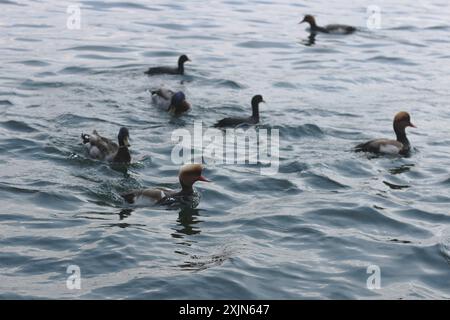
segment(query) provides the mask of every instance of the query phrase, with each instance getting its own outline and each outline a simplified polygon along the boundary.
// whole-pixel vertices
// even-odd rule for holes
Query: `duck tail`
[[[213,126],[215,128],[219,128],[223,127],[223,120],[220,120],[216,122]]]
[[[359,144],[354,147],[354,151],[357,152],[363,152],[367,150],[368,144],[369,143],[362,143],[360,144]]]
[[[136,195],[135,194],[134,192],[129,192],[127,193],[122,193],[121,195],[124,199],[127,202],[131,204],[133,204],[135,200]]]
[[[83,144],[86,144],[90,142],[90,136],[91,135],[82,133],[81,136]]]

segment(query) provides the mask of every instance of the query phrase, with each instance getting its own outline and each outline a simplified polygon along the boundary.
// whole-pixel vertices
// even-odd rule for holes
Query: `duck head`
[[[188,55],[184,55],[184,54],[180,56],[178,60],[178,64],[179,66],[184,64],[185,62],[192,61],[186,56]]]
[[[264,99],[263,99],[262,95],[255,95],[252,99],[252,105],[256,105],[256,106],[260,104],[261,103],[265,103]]]
[[[262,95],[255,95],[252,99],[251,103],[252,107],[253,114],[251,115],[254,117],[259,117],[259,104],[261,103],[265,103],[264,99],[263,99]]]
[[[171,103],[169,107],[169,111],[173,111],[172,110],[176,113],[180,113],[186,111],[190,108],[190,104],[186,101],[186,97],[184,93],[180,91],[174,94],[171,99]]]
[[[211,182],[209,180],[202,176],[202,172],[203,168],[202,165],[198,164],[187,164],[183,166],[182,166],[179,173],[179,179],[180,183],[184,190],[185,189],[191,189],[193,184],[197,181]]]
[[[395,115],[393,123],[394,129],[397,133],[398,130],[402,130],[404,131],[407,127],[411,127],[416,128],[416,126],[411,122],[409,113],[403,111],[401,112],[400,112]]]
[[[314,16],[308,14],[304,16],[303,20],[298,23],[300,24],[306,22],[310,24],[310,26],[316,26],[316,22]]]
[[[118,137],[118,141],[120,146],[130,147],[129,138],[129,131],[126,127],[122,127],[119,132]]]
[[[416,126],[415,125],[411,123],[410,116],[407,112],[398,112],[394,118],[393,124],[394,130],[396,134],[397,140],[398,141],[402,143],[406,146],[409,146],[409,142],[406,136],[406,128],[408,127],[412,127],[416,128]]]

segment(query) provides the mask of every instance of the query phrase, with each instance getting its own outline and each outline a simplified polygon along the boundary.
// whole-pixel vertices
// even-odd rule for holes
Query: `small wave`
[[[148,25],[165,29],[180,31],[183,30],[188,30],[189,28],[189,27],[184,25],[173,23],[150,23],[152,24],[148,24]]]
[[[434,26],[426,27],[425,30],[443,30],[445,31],[450,30],[450,26],[446,25],[437,25],[439,26]]]
[[[142,4],[139,4],[131,2],[119,2],[109,1],[105,2],[91,1],[82,1],[83,4],[88,6],[92,8],[92,9],[101,10],[107,11],[107,10],[119,8],[122,9],[136,9],[150,11],[159,11],[159,9],[146,6]]]
[[[8,0],[0,0],[0,4],[14,5],[17,6],[28,6],[25,4],[19,3],[14,1]]]
[[[302,173],[302,178],[305,183],[310,187],[312,187],[316,189],[331,190],[337,190],[346,189],[350,187],[348,186],[343,184],[337,181],[336,181],[325,175],[313,173],[314,172],[305,172],[307,173]]]
[[[178,57],[179,55],[178,53],[171,51],[155,51],[151,50],[153,51],[147,51],[142,54],[145,57]]]
[[[88,73],[92,70],[90,68],[84,67],[70,66],[72,67],[67,67],[59,71],[59,73],[64,74],[79,74]]]
[[[68,51],[72,50],[79,51],[89,51],[103,52],[118,53],[129,52],[134,51],[128,48],[121,47],[117,47],[101,45],[86,45],[82,46],[79,46],[67,48],[61,50]]]
[[[23,82],[22,82],[21,86],[27,89],[34,90],[38,90],[42,88],[57,88],[64,87],[66,84],[62,82],[50,81],[36,81],[29,79],[28,79]]]
[[[234,80],[218,79],[220,80],[216,80],[212,81],[213,85],[220,88],[221,87],[235,89],[242,89],[246,87],[242,85],[237,82],[233,81]]]
[[[262,41],[245,41],[247,42],[242,42],[235,45],[239,47],[250,48],[257,48],[255,49],[264,48],[290,48],[293,46],[287,43],[276,42]]]
[[[9,27],[14,28],[25,28],[42,29],[48,29],[53,27],[53,26],[45,24],[14,24]]]
[[[261,177],[256,182],[252,180],[244,180],[239,183],[239,185],[236,185],[236,188],[242,190],[251,190],[254,192],[265,194],[269,194],[273,195],[279,192],[283,192],[283,195],[296,194],[300,193],[301,191],[297,186],[297,185],[286,179],[281,179],[269,177]]]
[[[281,173],[299,173],[308,169],[308,165],[305,163],[304,163],[297,161],[290,161],[288,162],[284,162],[280,164],[279,171]]]
[[[15,63],[22,64],[28,66],[33,66],[40,67],[49,66],[50,64],[44,61],[40,60],[25,60],[23,61],[18,61]]]
[[[5,106],[11,106],[14,104],[8,100],[0,100],[0,105]]]
[[[13,131],[26,132],[26,133],[38,131],[24,122],[20,121],[12,120],[8,120],[10,121],[0,122],[0,126],[6,129]]]
[[[289,82],[282,81],[280,82],[276,82],[272,85],[275,87],[280,88],[292,89],[296,89],[297,87],[297,86]]]
[[[320,127],[314,124],[302,124],[304,125],[296,126],[283,126],[278,129],[280,129],[280,133],[282,137],[294,137],[298,138],[305,137],[315,137],[320,138],[324,136],[324,133]]]
[[[400,57],[391,57],[379,55],[368,59],[368,61],[383,63],[398,65],[403,65],[414,66],[418,64],[413,62],[412,62]]]

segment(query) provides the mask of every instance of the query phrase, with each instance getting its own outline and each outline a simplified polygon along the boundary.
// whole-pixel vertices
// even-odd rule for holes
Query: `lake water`
[[[213,1],[80,1],[81,19],[80,28],[69,19],[75,9],[60,1],[0,0],[0,298],[140,298],[144,299],[223,298],[302,299],[306,298],[383,299],[450,298],[450,88],[450,7],[447,1],[315,1],[306,3],[286,0]],[[261,106],[261,128],[280,129],[280,173],[271,176],[261,175],[257,165],[207,165],[204,175],[214,182],[195,184],[202,198],[197,209],[169,210],[163,207],[134,207],[123,204],[119,193],[131,188],[161,186],[177,188],[178,165],[171,161],[171,133],[178,128],[192,130],[194,120],[202,120],[206,128],[222,117],[249,114],[251,96],[262,93],[267,103]],[[126,172],[88,158],[79,135],[96,129],[105,136],[116,137],[120,125],[130,128],[133,162]],[[393,137],[392,118],[400,110],[409,111],[418,129],[408,129],[408,136],[415,149],[411,157],[372,157],[350,151],[353,146],[370,138]],[[190,113],[176,119],[152,106],[149,90],[162,85],[185,92],[193,107]],[[319,24],[344,23],[357,26],[361,31],[349,36],[317,35],[314,44],[309,43],[305,24],[298,24],[305,13],[315,14]],[[147,77],[143,72],[150,66],[175,64],[179,54],[186,53],[193,61],[186,65],[186,76]],[[66,285],[68,266],[80,267],[81,289],[69,289]],[[367,7],[377,5],[381,11],[378,28],[367,27]],[[367,280],[379,268],[380,289],[368,289]]]

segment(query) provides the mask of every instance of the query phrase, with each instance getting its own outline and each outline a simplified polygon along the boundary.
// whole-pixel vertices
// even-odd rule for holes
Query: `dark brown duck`
[[[149,68],[149,70],[145,72],[148,75],[160,75],[164,74],[177,75],[183,75],[184,73],[184,64],[188,61],[192,61],[185,55],[181,55],[178,60],[178,66],[176,67],[165,67],[167,66]]]
[[[356,31],[357,30],[355,27],[347,25],[337,24],[331,24],[324,27],[318,26],[314,17],[315,16],[309,15],[305,15],[303,20],[299,23],[308,23],[310,26],[310,32],[313,33],[318,33],[339,34],[350,34]]]
[[[265,102],[262,96],[260,95],[255,95],[252,99],[251,103],[252,109],[252,115],[249,117],[243,118],[233,118],[231,117],[222,119],[215,124],[214,127],[220,128],[231,127],[236,127],[242,125],[251,125],[258,124],[260,119],[259,116],[259,104]]]

